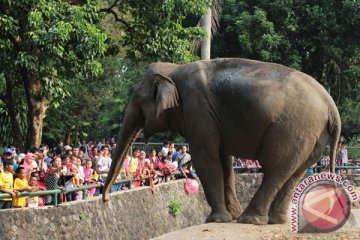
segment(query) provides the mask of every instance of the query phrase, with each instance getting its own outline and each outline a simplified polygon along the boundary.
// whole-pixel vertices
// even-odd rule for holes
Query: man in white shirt
[[[100,176],[99,180],[104,183],[106,179],[110,168],[112,159],[108,156],[109,152],[109,149],[105,146],[104,145],[100,151],[102,152],[102,157],[100,153],[100,155],[98,159],[96,171]]]
[[[169,142],[165,141],[167,142],[164,142],[164,145],[161,150],[162,154],[162,156],[167,156],[169,150],[169,146],[170,146]]]

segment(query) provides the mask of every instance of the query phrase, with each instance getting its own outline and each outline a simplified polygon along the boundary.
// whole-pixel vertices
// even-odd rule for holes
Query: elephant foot
[[[268,222],[268,216],[264,216],[252,214],[243,214],[238,218],[237,222],[239,223],[243,223],[259,225],[266,225]]]
[[[270,212],[269,215],[269,219],[268,223],[271,224],[283,224],[287,222],[287,218],[288,218],[287,214],[275,212]]]
[[[229,222],[233,219],[230,213],[226,211],[227,212],[213,212],[207,217],[206,222],[206,223],[213,222],[221,223],[222,222]]]

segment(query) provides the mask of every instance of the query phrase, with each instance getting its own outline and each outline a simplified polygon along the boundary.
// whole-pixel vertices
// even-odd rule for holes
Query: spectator
[[[72,148],[72,155],[77,156],[75,157],[79,157],[79,153],[80,151],[79,147],[76,146]]]
[[[130,156],[127,154],[124,160],[123,164],[121,168],[120,173],[122,179],[128,178],[129,172],[129,160]]]
[[[171,169],[176,169],[174,170],[178,169],[178,163],[177,161],[173,161],[172,159],[173,153],[172,151],[169,151],[167,155],[167,159],[166,159],[169,163],[173,164],[172,165]]]
[[[163,157],[161,150],[160,152],[159,150],[156,156],[157,158],[155,166],[155,169],[157,169],[159,164],[161,161]]]
[[[198,181],[199,181],[197,174],[196,174],[194,169],[193,168],[192,164],[192,160],[189,161],[182,165],[181,171],[182,175],[188,178],[195,179]]]
[[[107,147],[103,146],[100,152],[99,157],[100,157],[97,163],[97,167],[96,170],[97,172],[100,176],[98,181],[103,182],[105,182],[111,165],[111,158],[108,157],[108,153],[109,149]]]
[[[67,154],[71,156],[73,155],[73,152],[72,147],[67,145],[66,147],[65,145],[65,154]]]
[[[98,149],[97,147],[93,147],[90,155],[90,159],[92,160],[94,168],[95,167],[96,167],[99,157]]]
[[[59,149],[60,148],[63,148],[64,147],[64,143],[61,139],[58,144]]]
[[[1,159],[6,160],[12,160],[13,162],[14,158],[13,160],[12,150],[9,148],[5,148],[3,154],[3,158]]]
[[[79,179],[81,178],[78,176],[82,176],[84,175],[83,168],[80,169],[82,170],[79,170],[79,166],[78,165],[73,165],[72,168],[72,173],[71,171],[72,177],[71,179],[72,183],[72,187],[78,187],[82,185],[83,181],[83,179]],[[73,194],[73,200],[82,200],[82,191],[78,191],[74,193]],[[82,167],[81,165],[80,166]]]
[[[57,158],[54,158],[52,163],[48,171],[48,174],[45,180],[45,183],[48,189],[49,190],[53,190],[58,188],[58,182],[61,176],[65,175],[67,172],[67,171],[66,167],[61,165],[61,158],[59,157],[55,157]],[[50,196],[50,199],[52,203],[53,201],[52,196]]]
[[[191,160],[191,155],[187,153],[187,147],[185,146],[181,146],[180,151],[180,152],[177,157],[176,161],[178,162],[178,167],[179,171],[181,171],[183,167],[183,165],[187,163],[187,162]]]
[[[20,153],[20,154],[16,156],[14,163],[14,171],[15,173],[20,163],[21,162],[23,161],[26,155],[24,153]]]
[[[315,173],[314,169],[316,168],[316,163],[314,164],[308,168],[307,167],[306,173],[309,174],[314,174]]]
[[[141,170],[145,167],[147,167],[150,161],[147,157],[146,159],[146,152],[142,150],[141,152],[140,150],[140,154],[138,163],[138,167],[137,169],[141,172],[143,171]]]
[[[105,146],[105,138],[103,138],[99,143],[98,141],[97,147],[100,149],[102,149],[103,146]]]
[[[106,139],[105,142],[104,147],[105,145],[108,149],[110,153],[112,150],[111,144],[112,145],[108,139]]]
[[[48,145],[44,144],[43,143],[40,147],[40,153],[42,153],[42,156],[44,160],[45,166],[46,164],[46,170],[44,167],[45,172],[46,172],[48,167],[50,166],[51,162],[52,159],[48,156],[49,149]]]
[[[26,176],[27,181],[29,179],[32,172],[34,172],[38,171],[38,165],[35,160],[35,154],[31,152],[28,152],[25,156],[23,163],[19,165],[19,167],[23,167],[27,172],[27,178]]]
[[[67,154],[61,156],[61,160],[62,166],[65,166],[67,170],[68,173],[72,172],[71,171],[72,166],[71,162],[71,158],[70,155],[65,155]]]
[[[148,177],[145,181],[145,185],[151,187],[153,194],[155,191],[155,186],[158,182],[159,184],[159,172],[155,170],[153,161],[152,163],[151,161],[148,167],[144,169],[143,175]]]
[[[340,155],[343,167],[344,165],[345,167],[348,163],[348,152],[346,144],[343,143],[341,144]]]
[[[37,190],[43,191],[48,189],[47,188],[45,182],[45,177],[46,175],[44,171],[42,170],[41,169],[38,173],[38,179],[36,185]],[[51,203],[51,198],[46,195],[45,196],[42,195],[37,197],[39,197],[39,202],[38,200],[39,206],[43,206]]]
[[[0,192],[7,193],[9,193],[12,197],[12,198],[8,198],[0,199],[0,209],[6,209],[11,208],[12,203],[12,199],[16,197],[18,193],[17,191],[13,189],[13,160],[11,159],[4,159],[3,164],[4,169],[0,174]],[[7,149],[5,149],[4,154],[6,150]]]
[[[132,154],[129,159],[129,163],[128,168],[130,178],[131,177],[135,177],[136,175],[136,171],[138,167],[138,163],[139,161],[137,156],[139,151],[137,148],[134,148]]]
[[[36,189],[31,187],[28,184],[27,175],[27,171],[23,167],[19,167],[17,171],[17,176],[14,182],[14,190],[19,191],[17,192],[32,191]],[[26,207],[26,197],[15,197],[13,201],[13,207],[18,208],[22,208]]]
[[[324,154],[318,163],[317,166],[319,166],[323,169],[319,169],[319,170],[324,171],[329,171],[330,167],[330,157],[329,155],[325,155],[324,157]]]
[[[53,159],[55,159],[57,157],[61,157],[64,153],[63,149],[59,147],[58,146],[55,150],[55,156],[54,154]],[[50,164],[51,166],[51,161]]]
[[[177,152],[175,148],[174,147],[174,151],[171,152],[173,152],[172,159],[173,162],[176,161],[177,157],[180,153],[180,150],[181,146],[178,150]]]
[[[154,163],[155,167],[156,166],[159,160],[156,155],[156,149],[152,149],[149,158],[150,163]]]
[[[90,153],[91,149],[90,144],[90,140],[88,145],[85,140],[83,140],[80,146],[80,150],[81,148],[82,150],[83,151],[85,156],[88,157],[90,157]]]
[[[171,151],[174,155],[175,151],[176,153],[175,144],[171,142],[169,145],[169,151]]]
[[[84,172],[84,184],[87,185],[91,185],[96,183],[92,178],[93,175],[92,162],[89,158],[88,160],[86,160],[85,166],[83,170]],[[88,189],[88,195],[89,197],[93,197],[96,189],[94,188],[90,189]]]
[[[72,167],[76,166],[77,173],[76,174],[78,179],[79,179],[81,185],[84,181],[84,173],[82,165],[81,165],[82,163],[79,157],[73,156],[71,156],[71,159]]]
[[[169,142],[165,141],[161,150],[163,156],[167,156],[167,154],[169,150],[169,146],[170,146]]]
[[[26,199],[26,207],[32,208],[41,206],[43,205],[42,202],[43,201],[41,197],[39,196],[27,196]],[[35,176],[31,176],[28,184],[30,188],[34,191],[40,190],[37,188],[38,178]]]

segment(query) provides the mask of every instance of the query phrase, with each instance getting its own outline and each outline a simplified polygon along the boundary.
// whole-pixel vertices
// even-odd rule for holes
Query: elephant
[[[212,210],[205,222],[227,222],[237,219],[239,223],[262,224],[274,224],[285,223],[287,219],[287,211],[292,191],[304,175],[306,169],[318,161],[327,144],[330,144],[330,156],[333,170],[341,127],[340,115],[332,98],[316,80],[302,72],[278,64],[238,58],[221,58],[210,60],[202,60],[182,65],[160,62],[150,64],[142,81],[136,87],[126,110],[118,136],[117,145],[113,155],[113,160],[104,187],[103,202],[109,201],[109,191],[118,174],[131,145],[142,130],[146,141],[157,132],[172,131],[181,134],[190,144],[193,163],[202,185],[206,199]],[[232,166],[233,155],[242,158],[259,160],[264,175],[262,183],[244,212],[236,196],[234,172]]]

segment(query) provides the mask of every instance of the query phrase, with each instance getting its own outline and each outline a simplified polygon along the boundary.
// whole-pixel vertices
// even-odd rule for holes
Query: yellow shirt
[[[10,172],[5,171],[1,171],[0,174],[0,187],[4,189],[13,191],[13,174]],[[5,198],[1,200],[4,201],[12,201],[12,198]]]
[[[138,166],[138,158],[134,157],[130,157],[129,159],[129,163],[128,168],[129,173],[135,173]]]
[[[28,187],[28,182],[26,178],[22,179],[16,178],[14,184],[14,189],[16,190],[20,190]],[[18,207],[26,207],[26,197],[16,197],[13,202],[13,206]]]

